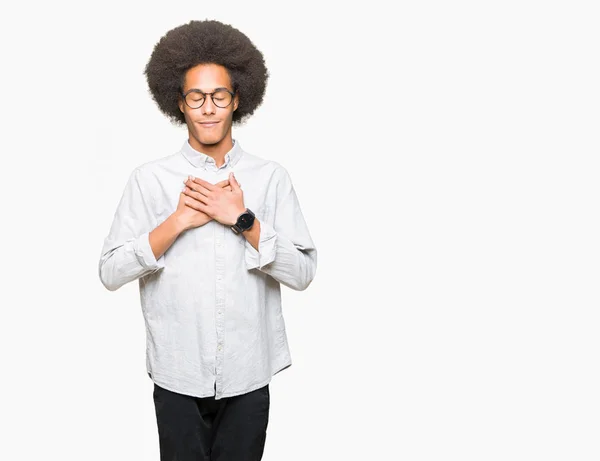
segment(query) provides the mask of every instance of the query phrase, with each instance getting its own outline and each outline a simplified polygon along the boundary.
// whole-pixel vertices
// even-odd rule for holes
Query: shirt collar
[[[193,148],[189,143],[189,139],[186,139],[183,144],[181,150],[182,155],[192,164],[197,167],[204,168],[206,167],[207,163],[211,163],[216,166],[213,158]],[[227,152],[224,158],[224,165],[220,168],[223,168],[228,165],[233,167],[243,153],[240,142],[233,138],[233,146],[231,150]]]

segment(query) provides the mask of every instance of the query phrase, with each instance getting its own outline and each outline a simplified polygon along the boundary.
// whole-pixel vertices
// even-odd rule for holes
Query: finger
[[[203,203],[195,199],[184,194],[184,201],[185,205],[198,211],[204,212],[206,213],[208,207]]]
[[[222,185],[222,188],[226,189],[224,190],[232,191],[233,189],[228,178],[216,184],[217,185]]]
[[[231,172],[229,178],[233,189],[239,189],[240,186],[233,172]]]
[[[203,203],[203,204],[207,204],[207,197],[201,193],[195,191],[186,186],[182,192],[183,193],[187,196],[192,198]]]
[[[210,183],[200,178],[194,177],[192,177],[193,182],[195,182],[198,184],[199,184],[204,187],[210,191],[214,190],[217,186]]]
[[[229,185],[230,183],[229,179],[225,179],[215,184],[215,186],[220,187],[224,187]]]
[[[210,195],[210,191],[204,187],[195,182],[188,179],[188,180],[184,181],[184,184],[189,188],[207,197]]]

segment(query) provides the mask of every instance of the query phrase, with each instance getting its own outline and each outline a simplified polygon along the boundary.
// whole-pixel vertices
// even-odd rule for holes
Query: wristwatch
[[[250,209],[246,208],[246,211],[237,218],[237,222],[230,228],[237,234],[238,234],[251,229],[254,223],[255,215]]]

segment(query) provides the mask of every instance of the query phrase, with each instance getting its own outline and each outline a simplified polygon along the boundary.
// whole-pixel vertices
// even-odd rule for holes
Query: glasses
[[[206,93],[196,89],[190,89],[186,94],[181,94],[186,104],[193,109],[198,109],[204,104],[207,95],[209,95],[214,105],[220,108],[225,108],[229,106],[233,100],[234,93],[225,88],[219,88],[211,93]]]

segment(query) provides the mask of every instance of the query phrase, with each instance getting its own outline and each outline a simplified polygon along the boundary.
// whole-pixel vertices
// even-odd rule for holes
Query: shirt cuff
[[[271,225],[263,221],[260,221],[260,234],[259,238],[258,251],[254,248],[248,240],[245,241],[245,258],[246,268],[249,270],[256,268],[261,269],[268,264],[275,260],[276,253],[277,233]]]
[[[149,232],[144,232],[134,243],[134,253],[139,263],[146,269],[157,270],[165,266],[163,254],[158,260],[155,257],[149,242]]]

